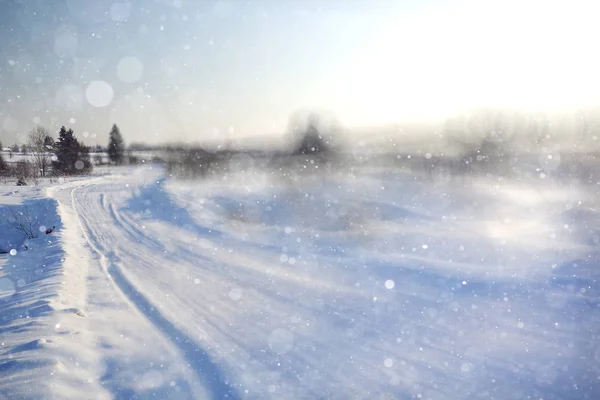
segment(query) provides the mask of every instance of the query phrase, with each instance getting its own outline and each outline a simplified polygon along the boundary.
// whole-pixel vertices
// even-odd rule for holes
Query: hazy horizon
[[[176,0],[115,2],[111,1],[58,0],[22,2],[7,0],[0,2],[0,32],[3,38],[0,55],[0,138],[5,145],[18,140],[37,123],[56,133],[62,124],[69,127],[88,144],[104,144],[113,123],[117,123],[128,142],[147,142],[233,140],[285,132],[290,115],[299,109],[314,108],[328,110],[349,130],[376,129],[420,121],[437,121],[460,111],[481,107],[555,111],[598,104],[600,58],[591,51],[600,28],[594,21],[600,5],[584,0],[568,3],[529,1],[339,1],[283,2],[269,1],[241,2],[220,0],[207,2]]]

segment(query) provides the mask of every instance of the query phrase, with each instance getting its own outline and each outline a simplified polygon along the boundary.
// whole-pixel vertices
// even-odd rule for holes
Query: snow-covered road
[[[56,200],[62,224],[58,231],[62,252],[63,283],[58,300],[70,311],[52,317],[53,333],[64,339],[54,343],[52,353],[61,366],[50,381],[54,397],[80,399],[84,390],[90,398],[371,399],[593,399],[600,390],[600,317],[598,280],[600,220],[590,191],[537,183],[470,181],[466,184],[419,182],[412,177],[392,171],[286,177],[248,171],[198,182],[167,180],[161,168],[141,167],[110,175],[48,188],[49,196]],[[6,355],[0,353],[0,368]]]

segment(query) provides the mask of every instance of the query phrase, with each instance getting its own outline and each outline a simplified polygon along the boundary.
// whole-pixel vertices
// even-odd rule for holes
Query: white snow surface
[[[600,390],[599,216],[597,206],[597,188],[562,186],[550,181],[524,182],[486,179],[428,182],[390,169],[286,176],[250,170],[197,181],[180,181],[168,178],[159,166],[113,168],[110,174],[40,187],[0,186],[0,214],[28,207],[39,226],[56,226],[55,232],[24,242],[3,217],[0,221],[0,244],[13,253],[0,254],[0,398],[30,399],[224,399],[595,399]]]

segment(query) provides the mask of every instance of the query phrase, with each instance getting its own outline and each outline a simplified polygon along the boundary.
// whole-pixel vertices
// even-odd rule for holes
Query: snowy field
[[[169,180],[159,166],[108,168],[107,174],[40,187],[0,186],[0,213],[28,208],[37,225],[57,226],[54,232],[23,244],[4,218],[0,220],[0,242],[10,254],[0,254],[0,398],[30,399],[205,399],[597,399],[600,392],[600,233],[599,186],[558,185],[550,179],[523,181],[477,179],[433,182],[391,169],[363,169],[352,174],[285,176],[250,170],[227,176],[195,181]]]

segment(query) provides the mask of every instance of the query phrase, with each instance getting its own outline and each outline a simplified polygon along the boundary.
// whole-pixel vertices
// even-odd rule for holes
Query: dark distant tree
[[[53,167],[57,174],[70,175],[82,174],[91,171],[92,167],[89,154],[89,148],[80,143],[79,142],[70,128],[68,132],[64,126],[60,129],[58,141],[55,144],[55,152],[57,159],[53,163]]]
[[[74,169],[74,164],[77,160],[77,142],[72,130],[67,131],[63,125],[59,131],[58,140],[55,145],[55,149],[56,159],[53,163],[54,170],[58,173],[67,174]]]
[[[26,144],[22,144],[20,148],[21,153],[26,154],[28,153],[28,148]]]
[[[124,162],[125,154],[125,145],[121,134],[116,124],[114,124],[111,130],[109,137],[109,142],[107,152],[108,152],[109,160],[113,163],[119,165]]]
[[[11,147],[11,151],[15,153],[18,153],[20,149],[19,145],[15,143]]]
[[[300,155],[317,154],[326,153],[332,150],[332,146],[328,137],[332,134],[331,130],[335,130],[337,127],[332,128],[325,127],[322,120],[318,114],[312,112],[305,116],[299,113],[292,116],[288,129],[292,135],[292,139],[297,143],[293,150],[293,154]],[[324,131],[328,131],[325,136]]]
[[[44,139],[44,145],[46,148],[47,149],[52,149],[54,145],[54,140],[50,135],[46,135]]]
[[[296,151],[297,154],[316,154],[327,150],[327,146],[324,141],[316,125],[315,121],[310,121],[308,126]]]
[[[4,159],[2,154],[0,152],[0,176],[3,175],[5,175],[8,171],[8,164]]]
[[[0,142],[0,151],[4,150],[3,149],[3,145],[1,141]]]

